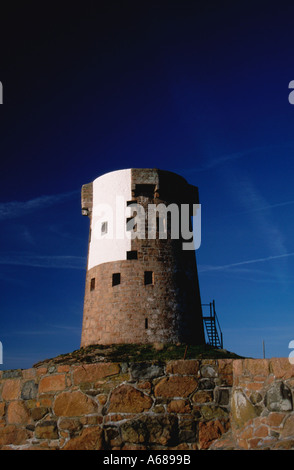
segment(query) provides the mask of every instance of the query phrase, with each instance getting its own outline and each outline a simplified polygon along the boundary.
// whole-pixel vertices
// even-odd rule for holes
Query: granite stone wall
[[[229,400],[232,381],[232,360],[178,360],[165,363],[105,363],[43,366],[26,370],[1,371],[0,392],[0,449],[46,449],[107,450],[182,449],[186,450],[205,449],[216,439],[229,429]]]
[[[294,413],[293,408],[294,368],[287,359],[278,358],[267,360],[241,359],[196,360],[176,360],[164,362],[119,363],[109,362],[88,363],[68,365],[51,363],[25,370],[0,371],[0,449],[105,450],[161,450],[254,449],[294,449]]]
[[[130,246],[120,259],[100,263],[87,269],[86,276],[82,333],[81,342],[82,347],[95,344],[139,343],[169,342],[199,345],[205,343],[195,250],[182,250],[181,229],[177,239],[171,236],[170,225],[165,239],[159,237],[160,218],[158,213],[158,222],[154,228],[156,238],[149,238],[145,217],[143,227],[137,226],[138,237],[131,240]],[[155,206],[177,204],[178,208],[182,204],[192,205],[198,203],[198,189],[187,183],[185,179],[173,173],[154,169],[131,169],[131,190],[130,201],[125,201],[126,207],[131,203],[135,203],[144,208],[146,217],[150,203]],[[82,187],[82,210],[91,218],[93,211],[93,185],[89,184]],[[108,191],[116,191],[116,187],[109,187]],[[103,253],[103,246],[103,242],[99,248]],[[127,217],[123,223],[123,229],[127,221]],[[179,209],[179,221],[181,216]]]
[[[290,363],[289,358],[274,358],[272,359],[257,360],[251,359],[237,360],[233,361],[233,385],[231,399],[231,430],[225,441],[215,442],[213,448],[230,446],[240,449],[246,449],[283,450],[294,449],[294,411],[293,407],[294,379],[294,365]]]

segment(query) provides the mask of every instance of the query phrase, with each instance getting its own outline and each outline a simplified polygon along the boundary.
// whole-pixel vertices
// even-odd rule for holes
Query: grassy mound
[[[171,344],[116,344],[114,345],[95,345],[81,348],[70,353],[60,355],[54,358],[44,360],[34,365],[34,367],[38,367],[42,365],[86,363],[109,362],[133,362],[156,361],[163,361],[179,359],[201,359],[208,358],[213,359],[224,358],[230,358],[237,359],[242,357],[223,349],[216,349],[208,345],[187,345],[181,344],[179,345]]]

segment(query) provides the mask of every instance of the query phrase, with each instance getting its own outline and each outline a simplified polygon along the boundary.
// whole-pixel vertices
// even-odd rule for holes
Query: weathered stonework
[[[229,403],[218,405],[219,395],[218,390],[231,390],[227,384],[233,360],[229,360],[176,360],[164,362],[119,363],[103,362],[88,364],[58,365],[44,365],[24,371],[12,371],[0,372],[0,449],[120,450],[173,449],[192,450],[206,447],[229,428]],[[225,361],[228,368],[226,375],[217,371],[222,370]],[[207,438],[207,431],[215,427],[214,433]],[[209,382],[203,382],[207,376],[211,377]],[[202,427],[207,422],[207,428]]]
[[[231,414],[230,418],[231,428],[229,433],[226,437],[214,442],[210,448],[217,449],[235,448],[248,450],[294,449],[294,414],[293,403],[294,381],[294,367],[287,358],[257,359],[233,360],[233,383],[231,405]]]
[[[258,449],[294,449],[294,413],[293,404],[294,382],[294,366],[286,359],[269,359],[271,360],[232,359],[172,360],[161,362],[124,363],[102,362],[87,364],[44,365],[30,369],[0,372],[0,449],[103,450],[157,450]]]
[[[166,239],[159,239],[157,231],[156,239],[138,238],[130,240],[129,251],[120,252],[120,257],[109,262],[93,262],[93,253],[88,255],[88,266],[86,278],[81,346],[96,344],[137,343],[172,343],[205,344],[196,261],[194,250],[182,250],[183,237],[174,240],[169,233]],[[148,204],[160,205],[185,204],[193,205],[198,203],[198,193],[197,188],[188,184],[185,179],[173,173],[154,169],[131,169],[125,178],[131,178],[129,200],[124,202],[126,207],[130,202],[139,204],[144,207],[146,215]],[[82,210],[90,219],[90,230],[89,253],[95,230],[92,225],[95,208],[92,194],[94,183],[82,187]],[[96,252],[111,251],[110,244],[104,245],[105,240],[101,240],[100,245],[95,241]],[[106,191],[115,193],[117,189],[111,186],[100,192],[101,204]],[[118,283],[113,286],[112,275],[117,273],[120,277]],[[150,273],[151,282],[145,284],[145,272]],[[127,259],[128,252],[135,253],[135,259]],[[114,250],[117,242],[113,241]],[[101,254],[99,261],[104,258]],[[146,194],[146,187],[150,188]]]

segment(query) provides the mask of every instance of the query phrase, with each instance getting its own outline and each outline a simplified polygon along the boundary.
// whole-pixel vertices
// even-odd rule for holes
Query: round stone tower
[[[156,169],[125,169],[104,174],[82,188],[82,214],[90,217],[90,226],[81,347],[96,344],[131,343],[174,343],[205,344],[195,250],[190,248],[192,235],[191,220],[193,209],[198,202],[198,190],[177,174]]]

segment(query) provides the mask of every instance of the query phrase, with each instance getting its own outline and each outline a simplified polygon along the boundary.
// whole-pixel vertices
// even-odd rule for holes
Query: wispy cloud
[[[28,253],[18,253],[12,252],[8,253],[0,254],[0,265],[12,265],[19,266],[36,267],[43,268],[66,269],[85,269],[86,263],[85,257],[70,255],[40,255]]]
[[[252,225],[251,236],[256,247],[256,240],[259,239],[262,247],[262,252],[263,256],[251,258],[232,263],[228,263],[216,266],[199,266],[199,272],[230,271],[240,275],[245,275],[247,280],[251,276],[255,281],[259,281],[273,282],[274,279],[282,283],[291,279],[287,276],[287,259],[294,256],[294,252],[287,249],[285,238],[282,230],[275,218],[272,209],[285,205],[293,204],[294,201],[287,201],[283,203],[270,204],[259,190],[253,183],[250,177],[243,172],[240,174],[234,172],[234,178],[231,178],[231,185],[235,200],[238,199],[244,211],[240,212],[242,214],[246,213],[250,216]],[[278,260],[282,262],[272,265],[271,269],[266,272],[262,272],[255,267],[258,263],[263,263]],[[250,248],[250,240],[249,238],[247,253]],[[267,257],[263,254],[268,252]]]
[[[195,173],[212,170],[216,168],[238,160],[243,158],[249,155],[266,150],[268,147],[261,146],[259,147],[251,147],[251,148],[230,153],[211,158],[206,156],[197,156],[197,161],[202,162],[197,165],[197,167],[192,168],[178,169],[173,170],[176,172],[185,173]]]
[[[284,236],[281,230],[276,223],[271,213],[272,208],[264,197],[260,192],[253,184],[248,177],[244,178],[238,183],[238,192],[239,198],[242,204],[247,211],[252,213],[253,221],[257,231],[269,248],[270,252],[280,255],[287,254],[287,249],[286,249]]]
[[[60,334],[60,335],[71,334],[79,334],[81,329],[77,326],[52,325],[48,324],[50,325],[46,325],[46,328],[39,329],[19,330],[14,330],[10,332],[6,333],[1,331],[1,338],[6,338],[18,336],[44,336]]]
[[[207,160],[203,165],[198,168],[198,171],[201,171],[210,170],[217,167],[233,161],[238,160],[255,152],[259,151],[264,148],[262,147],[256,147],[245,150],[231,153],[232,154],[225,154],[218,157],[212,158]]]
[[[197,167],[187,168],[176,168],[172,171],[182,174],[187,174],[192,175],[190,174],[211,170],[232,161],[240,159],[258,150],[258,148],[250,148],[250,149],[242,151],[235,152],[230,154],[225,154],[217,157],[211,158],[198,156],[197,161],[202,162],[197,165]]]
[[[294,143],[292,141],[277,145],[271,145],[251,147],[247,149],[241,150],[235,152],[223,154],[215,157],[210,157],[206,155],[197,155],[197,162],[199,162],[196,167],[188,168],[180,168],[174,169],[175,172],[184,173],[182,174],[189,173],[187,174],[202,172],[211,170],[225,165],[251,155],[255,156],[267,152],[275,150],[277,151],[279,150],[288,148],[293,149]]]
[[[45,195],[41,196],[25,201],[16,201],[4,202],[0,203],[0,221],[3,220],[16,218],[27,215],[35,211],[49,207],[66,201],[71,199],[79,194],[78,190],[70,191],[70,192],[53,195]]]
[[[217,266],[207,265],[199,265],[198,267],[198,271],[200,272],[217,271],[221,271],[228,270],[242,266],[265,262],[280,259],[294,256],[294,252],[290,252],[292,253],[287,253],[260,258],[253,259],[232,263]]]
[[[291,200],[282,202],[279,203],[263,205],[256,207],[252,207],[249,209],[245,211],[241,212],[241,214],[248,214],[254,212],[266,211],[269,210],[294,204],[294,200]]]

